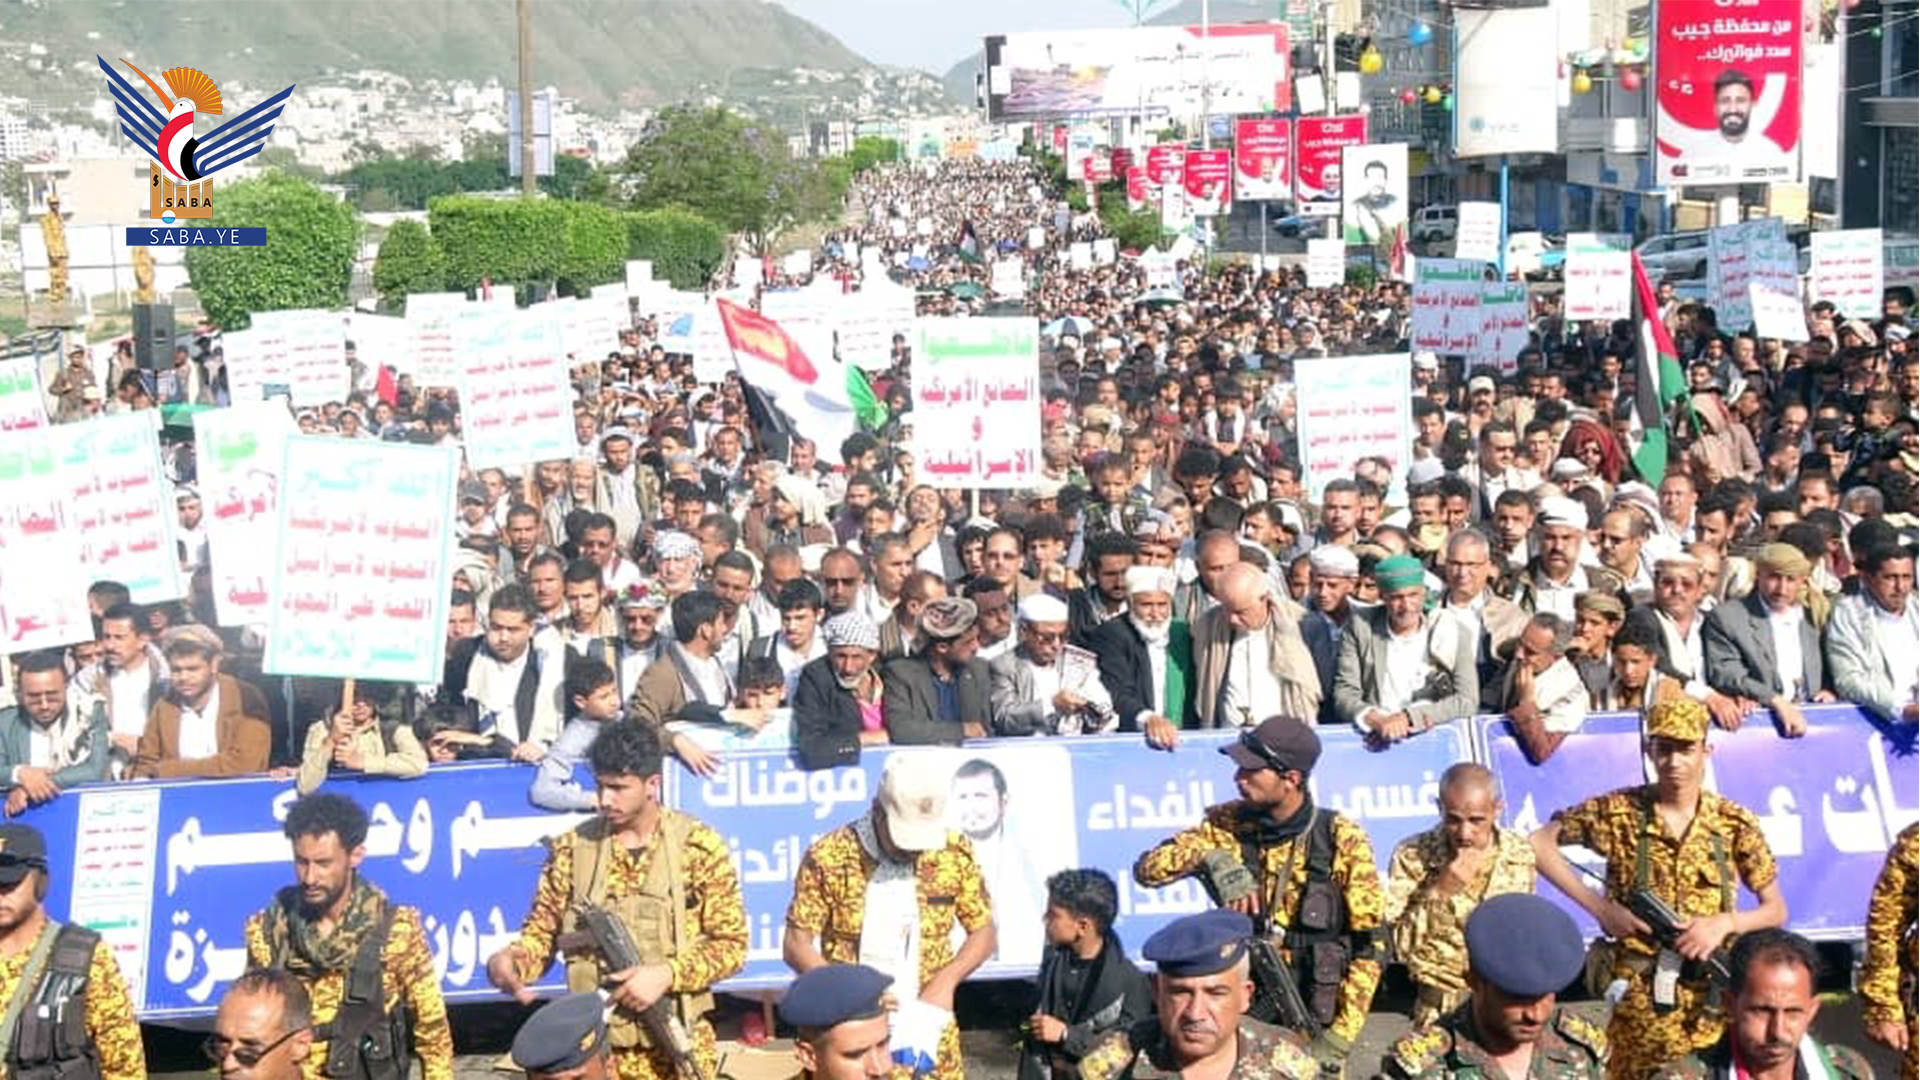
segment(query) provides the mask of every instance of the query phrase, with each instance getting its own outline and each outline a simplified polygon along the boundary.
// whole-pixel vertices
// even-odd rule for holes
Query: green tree
[[[680,205],[732,232],[744,233],[756,251],[764,251],[778,231],[805,217],[810,202],[817,203],[818,171],[812,163],[791,157],[784,133],[719,108],[676,106],[660,111],[621,165],[632,186],[634,210]]]
[[[397,307],[407,294],[443,291],[447,285],[448,269],[446,256],[425,226],[414,220],[400,220],[393,224],[382,241],[373,274],[374,287],[384,301]]]
[[[554,282],[566,293],[582,294],[595,286],[621,280],[629,244],[626,224],[619,212],[598,205],[550,199],[494,199],[465,196],[448,196],[433,200],[429,210],[432,236],[446,256],[449,286],[469,289],[487,278],[495,284],[527,285]]]
[[[668,208],[626,214],[628,258],[652,260],[655,276],[669,281],[677,289],[692,290],[702,289],[725,259],[727,234],[722,228],[683,208]]]
[[[360,227],[352,208],[307,181],[276,172],[227,187],[216,199],[210,224],[216,227],[266,227],[265,247],[188,247],[184,259],[190,281],[211,321],[224,329],[244,329],[255,312],[307,308],[336,308],[346,305]]]

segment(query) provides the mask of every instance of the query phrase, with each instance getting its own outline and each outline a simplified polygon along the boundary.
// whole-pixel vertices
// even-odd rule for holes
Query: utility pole
[[[1203,149],[1211,150],[1211,124],[1210,39],[1211,33],[1210,0],[1202,0],[1201,11],[1202,15],[1201,56],[1201,89],[1202,109],[1201,124]]]
[[[531,0],[516,0],[518,55],[518,105],[520,136],[519,156],[523,196],[532,197],[536,194],[534,117],[533,96],[533,73]]]

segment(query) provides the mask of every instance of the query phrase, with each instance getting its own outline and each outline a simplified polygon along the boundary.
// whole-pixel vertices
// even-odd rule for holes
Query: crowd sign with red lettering
[[[1186,156],[1184,186],[1190,213],[1195,216],[1222,215],[1228,213],[1232,200],[1232,164],[1231,151],[1224,149],[1190,151]]]
[[[1242,201],[1285,200],[1292,197],[1292,129],[1289,120],[1278,118],[1243,117],[1236,120],[1234,154],[1235,162],[1235,198]]]
[[[1126,194],[1128,209],[1132,212],[1140,212],[1146,208],[1149,200],[1149,186],[1146,167],[1137,165],[1129,168],[1125,173],[1126,183]]]
[[[269,586],[273,578],[280,478],[286,438],[295,428],[286,408],[278,402],[251,402],[197,413],[193,418],[198,489],[202,503],[217,624],[233,627],[267,623],[270,618]]]
[[[453,531],[459,448],[293,435],[285,443],[264,671],[275,674],[429,683],[441,677]]]
[[[1029,487],[1040,474],[1041,397],[1039,388],[1038,325],[1033,318],[922,318],[915,323],[912,354],[913,442],[921,473],[935,486],[967,489]]]
[[[1487,270],[1485,264],[1471,260],[1420,258],[1416,263],[1410,317],[1411,346],[1414,350],[1429,351],[1444,355],[1470,355],[1477,349],[1483,324],[1480,306]]]
[[[525,310],[477,304],[460,313],[455,323],[458,363],[457,372],[463,416],[462,435],[470,468],[522,466],[530,462],[569,458],[576,451],[570,395],[570,374],[562,347],[560,328],[543,304]]]
[[[1300,117],[1297,122],[1294,161],[1294,189],[1302,214],[1333,216],[1340,214],[1342,185],[1340,172],[1342,151],[1345,147],[1363,145],[1367,139],[1367,119],[1363,114],[1328,117]]]
[[[1655,183],[1661,186],[1715,185],[1748,182],[1794,182],[1800,178],[1802,54],[1801,0],[1664,0],[1656,5]]]
[[[1411,442],[1410,355],[1404,353],[1308,359],[1295,363],[1298,436],[1311,501],[1318,502],[1330,480],[1354,475],[1355,466],[1367,456],[1385,459],[1397,489],[1403,485]],[[1398,491],[1387,493],[1390,504],[1399,497]]]

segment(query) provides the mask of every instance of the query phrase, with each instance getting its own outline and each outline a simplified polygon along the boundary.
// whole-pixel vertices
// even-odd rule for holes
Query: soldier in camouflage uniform
[[[1143,944],[1142,955],[1158,967],[1153,981],[1156,1016],[1101,1041],[1080,1060],[1081,1080],[1162,1080],[1190,1075],[1239,1080],[1311,1080],[1319,1074],[1316,1060],[1298,1046],[1285,1031],[1246,1016],[1253,994],[1246,946],[1254,928],[1250,919],[1236,911],[1216,910],[1182,917],[1159,930]]]
[[[1898,836],[1874,887],[1867,915],[1866,956],[1858,977],[1858,990],[1865,1003],[1863,1020],[1869,1037],[1901,1055],[1901,1080],[1916,1080],[1916,1047],[1920,1047],[1920,1009],[1916,1002],[1916,883],[1920,870],[1920,823],[1908,825]]]
[[[1395,1080],[1597,1080],[1604,1076],[1609,1044],[1603,1031],[1575,1013],[1556,1007],[1556,995],[1578,976],[1584,964],[1584,943],[1577,927],[1566,913],[1534,894],[1512,893],[1491,897],[1476,908],[1465,924],[1470,995],[1466,1003],[1433,1025],[1417,1028],[1394,1043],[1381,1065],[1380,1075]]]
[[[1808,1034],[1821,1005],[1815,992],[1820,960],[1813,943],[1790,931],[1769,928],[1743,935],[1731,950],[1729,989],[1725,992],[1727,1023],[1719,1042],[1668,1063],[1652,1073],[1652,1080],[1796,1080],[1821,1076],[1829,1080],[1872,1080],[1873,1072],[1863,1056],[1847,1047],[1819,1043]]]

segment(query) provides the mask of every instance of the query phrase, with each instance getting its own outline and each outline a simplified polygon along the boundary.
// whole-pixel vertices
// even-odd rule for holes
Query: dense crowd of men
[[[1689,376],[1663,471],[1633,465],[1637,335],[1630,324],[1573,324],[1543,295],[1515,375],[1421,352],[1412,358],[1414,437],[1404,468],[1370,457],[1313,495],[1297,444],[1296,365],[1404,347],[1410,294],[1394,281],[1309,290],[1297,272],[1183,261],[1180,302],[1146,302],[1138,259],[1074,270],[1064,243],[1099,233],[1026,161],[876,168],[856,180],[853,220],[813,262],[851,288],[882,269],[917,292],[922,314],[988,313],[988,262],[1020,260],[1028,313],[1043,321],[1043,476],[1024,490],[963,492],[924,481],[915,468],[906,339],[872,381],[888,420],[831,446],[773,426],[736,376],[701,386],[642,311],[604,358],[575,357],[577,455],[513,474],[482,468],[460,483],[444,677],[434,686],[259,679],[259,629],[216,626],[190,449],[174,452],[185,601],[141,606],[116,582],[91,584],[95,640],[14,658],[0,730],[0,780],[10,818],[86,782],[277,773],[301,792],[284,819],[296,878],[246,924],[249,974],[230,987],[207,1050],[225,1076],[380,1076],[411,1052],[429,1078],[451,1076],[452,1039],[418,913],[359,876],[368,820],[348,797],[315,789],[343,773],[415,778],[440,763],[491,758],[524,764],[536,806],[595,814],[553,841],[519,935],[486,964],[492,983],[518,998],[559,957],[575,992],[537,1014],[514,1053],[535,1075],[714,1076],[713,988],[745,963],[748,918],[724,837],[659,799],[669,761],[707,775],[721,762],[713,732],[785,725],[805,769],[856,764],[865,748],[1124,732],[1171,751],[1188,731],[1225,728],[1237,798],[1143,855],[1130,872],[1142,887],[1198,877],[1221,909],[1175,922],[1143,945],[1156,976],[1141,976],[1116,933],[1115,867],[1067,871],[1047,881],[1045,952],[1022,1077],[1341,1075],[1388,961],[1411,972],[1417,1029],[1379,1067],[1388,1075],[1697,1076],[1867,1075],[1858,1056],[1807,1045],[1820,961],[1788,924],[1776,865],[1754,813],[1702,787],[1715,734],[1758,723],[1796,739],[1814,703],[1850,701],[1883,725],[1912,727],[1920,701],[1920,604],[1913,597],[1920,402],[1910,289],[1889,288],[1881,319],[1846,319],[1813,302],[1806,345],[1730,333],[1664,282],[1657,298]],[[964,1075],[952,997],[1003,934],[973,842],[944,824],[953,768],[936,755],[891,756],[873,806],[814,841],[796,875],[782,952],[800,979],[783,1008],[805,1073],[880,1076],[902,1052],[943,1080]],[[1310,798],[1322,729],[1352,728],[1380,753],[1464,715],[1501,714],[1536,764],[1599,711],[1641,713],[1648,782],[1562,807],[1531,837],[1505,828],[1497,782],[1477,764],[1442,777],[1434,826],[1395,849],[1384,885],[1365,829]],[[83,1058],[95,1076],[143,1074],[127,991],[96,936],[52,924],[38,904],[59,861],[27,825],[0,830],[0,998],[85,993],[85,1009],[25,1011],[8,1052],[17,1077]],[[1914,1061],[1914,827],[1896,841],[1869,920],[1865,1035]],[[457,444],[458,399],[403,380],[297,416],[302,432]],[[102,394],[82,353],[50,386],[63,419],[152,405],[155,394]],[[1538,875],[1595,918],[1607,940],[1589,954],[1564,913],[1526,898]],[[1604,1030],[1554,1006],[1581,972],[1614,1007]],[[176,357],[176,384],[218,390],[217,344]],[[1560,851],[1576,843],[1606,861],[1597,892]],[[1681,919],[1667,934],[1632,899],[1649,889]]]

